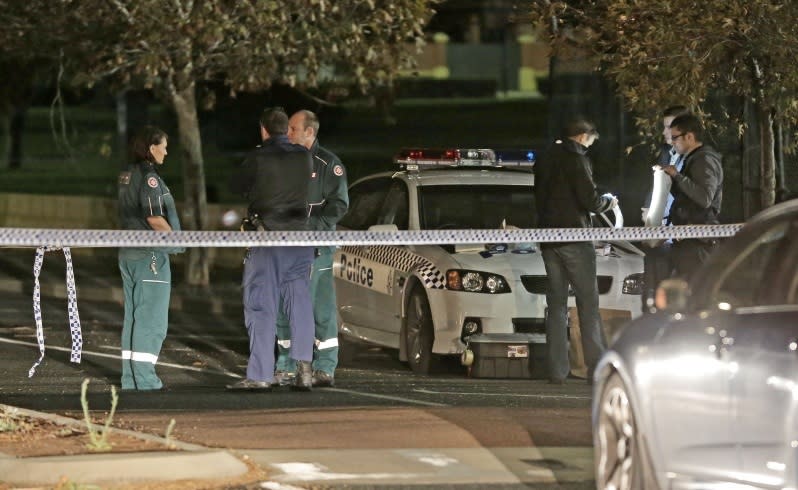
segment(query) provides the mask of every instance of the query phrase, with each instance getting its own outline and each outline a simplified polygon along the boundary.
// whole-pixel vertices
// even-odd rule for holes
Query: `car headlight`
[[[622,289],[622,294],[638,295],[642,294],[644,290],[645,283],[644,282],[644,273],[636,273],[625,277],[623,282]]]
[[[500,275],[477,271],[463,270],[448,270],[446,276],[446,288],[450,290],[492,294],[507,293],[512,292],[505,278]]]

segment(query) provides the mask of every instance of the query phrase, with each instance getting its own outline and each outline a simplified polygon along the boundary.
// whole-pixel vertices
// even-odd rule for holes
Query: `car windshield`
[[[419,204],[420,224],[422,229],[492,229],[501,228],[503,223],[521,228],[535,228],[536,214],[533,189],[529,186],[513,185],[436,185],[419,187]]]

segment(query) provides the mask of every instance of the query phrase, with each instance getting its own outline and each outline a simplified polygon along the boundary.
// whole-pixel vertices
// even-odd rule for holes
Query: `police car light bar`
[[[501,167],[505,166],[524,167],[532,167],[535,162],[535,152],[531,150],[505,150],[498,152],[491,149],[402,149],[396,158],[396,163],[403,166],[409,171],[417,171],[423,167]]]

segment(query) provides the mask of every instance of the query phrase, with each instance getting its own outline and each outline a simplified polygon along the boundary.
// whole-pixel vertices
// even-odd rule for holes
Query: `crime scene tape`
[[[95,230],[11,228],[0,228],[0,246],[33,247],[45,246],[54,247],[145,247],[248,247],[271,246],[399,245],[491,243],[602,241],[637,241],[661,239],[721,238],[734,236],[744,224],[723,224],[719,225],[691,225],[648,227],[604,228],[496,229],[411,230],[323,231],[193,231]]]
[[[253,247],[276,246],[322,246],[415,245],[489,243],[569,242],[586,241],[640,241],[662,239],[721,238],[733,236],[741,229],[742,224],[721,225],[684,225],[680,226],[539,229],[431,230],[408,231],[390,230],[346,231],[178,231],[167,232],[134,230],[99,230],[0,228],[0,246],[37,247],[34,269],[35,284],[33,300],[40,356],[29,371],[29,377],[33,376],[36,368],[42,361],[45,353],[39,293],[39,276],[45,252],[63,249],[67,266],[67,287],[69,294],[70,327],[72,340],[72,362],[80,362],[82,342],[71,257],[70,247],[98,248],[103,247]]]
[[[72,343],[70,361],[76,363],[81,363],[82,336],[77,301],[74,273],[71,255],[71,251],[68,247],[64,247],[63,252],[65,256],[66,268],[66,282],[68,297],[68,306],[70,329]],[[41,306],[40,283],[39,279],[44,259],[45,253],[57,250],[57,248],[41,246],[37,248],[33,267],[34,277],[33,303],[34,317],[36,325],[36,336],[39,349],[39,357],[29,370],[28,377],[32,377],[36,369],[44,359],[45,349]]]

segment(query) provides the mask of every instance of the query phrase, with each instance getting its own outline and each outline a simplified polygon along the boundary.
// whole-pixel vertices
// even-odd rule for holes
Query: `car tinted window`
[[[784,298],[779,292],[772,289],[775,285],[772,279],[781,274],[781,259],[789,249],[787,235],[788,223],[781,222],[768,229],[757,238],[738,250],[737,254],[730,258],[727,266],[720,274],[708,298],[710,304],[705,306],[712,308],[725,303],[733,308],[781,303]]]
[[[340,222],[341,226],[354,230],[365,230],[370,226],[376,224],[382,204],[385,200],[392,181],[391,176],[386,176],[366,180],[355,184],[349,188],[349,199],[350,203],[348,211]]]
[[[436,185],[419,188],[420,221],[423,229],[494,229],[502,227],[502,222],[522,228],[535,228],[536,212],[532,186],[510,185]]]
[[[408,226],[408,192],[406,184],[402,181],[394,181],[387,195],[378,219],[378,224],[395,224],[399,230],[407,230]]]

